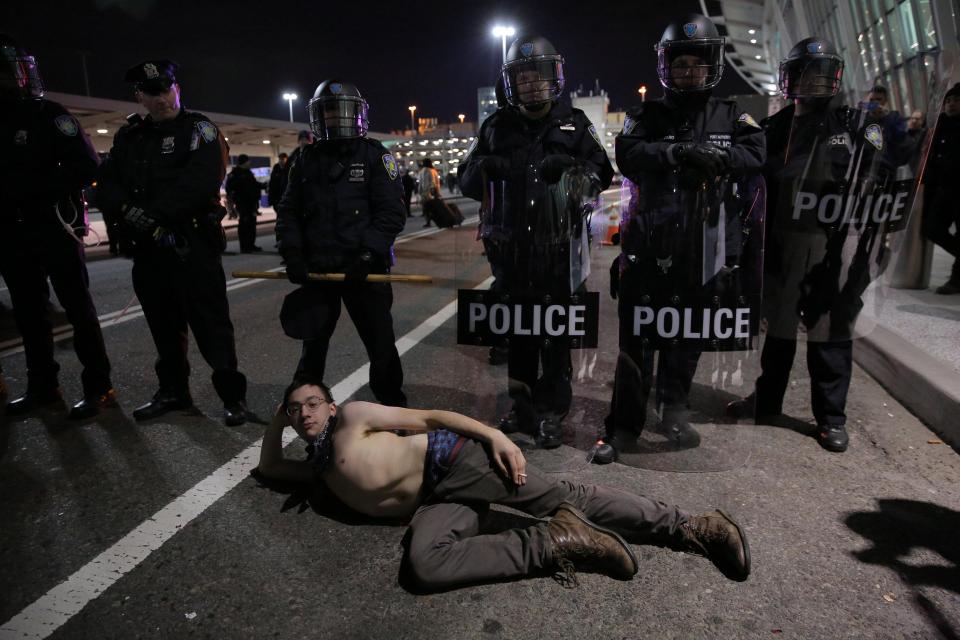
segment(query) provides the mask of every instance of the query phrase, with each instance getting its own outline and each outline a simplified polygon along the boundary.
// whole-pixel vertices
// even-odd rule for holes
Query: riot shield
[[[690,189],[623,183],[621,233],[622,251],[610,271],[618,297],[619,341],[610,411],[606,417],[606,440],[614,442],[619,462],[646,468],[677,471],[714,471],[741,466],[750,455],[749,431],[730,430],[723,417],[723,406],[751,382],[757,358],[751,357],[759,336],[764,254],[765,183],[759,175],[728,179]]]
[[[891,162],[884,162],[884,155],[890,153],[891,144],[884,140],[878,124],[863,121],[859,134],[849,141],[849,154],[824,151],[832,141],[827,137],[816,141],[808,151],[794,155],[774,177],[771,190],[777,192],[774,223],[769,232],[767,274],[764,309],[769,336],[794,341],[801,332],[812,342],[838,342],[864,336],[874,325],[869,319],[859,321],[865,293],[884,271],[890,260],[891,248],[907,225],[916,192],[914,179],[897,180]]]

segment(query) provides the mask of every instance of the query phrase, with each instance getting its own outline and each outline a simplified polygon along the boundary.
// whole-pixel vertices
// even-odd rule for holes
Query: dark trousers
[[[618,430],[640,432],[645,425],[648,398],[653,385],[654,359],[656,349],[632,343],[637,340],[632,337],[621,336],[621,349],[616,366],[610,412],[605,421],[608,439]],[[690,392],[701,353],[700,349],[679,345],[659,350],[656,371],[656,402],[658,407],[662,407],[664,421],[686,420]],[[621,318],[621,331],[625,321]]]
[[[960,195],[960,190],[951,192],[949,190],[928,185],[926,192],[921,226],[923,235],[952,255],[954,260],[951,270],[950,282],[960,283],[960,205],[958,199]],[[951,234],[950,227],[956,225],[955,231]]]
[[[74,330],[73,345],[82,367],[81,380],[85,397],[96,397],[111,388],[110,372],[111,366],[106,351],[96,310],[89,292],[89,279],[82,246],[62,229],[53,229],[36,238],[14,238],[12,234],[3,239],[3,245],[0,249],[0,271],[9,289],[15,321],[23,340],[27,368],[28,392],[42,392],[57,389],[59,365],[54,358],[53,329],[49,311],[50,304],[48,279]]]
[[[807,342],[807,364],[811,382],[811,397],[813,413],[818,425],[842,426],[846,423],[845,406],[852,373],[852,340],[831,342]],[[761,356],[762,372],[756,383],[756,414],[761,415],[776,415],[782,413],[782,403],[787,387],[796,349],[796,340],[772,337],[767,335]]]
[[[406,406],[406,397],[402,391],[403,376],[400,358],[396,347],[391,312],[393,298],[390,283],[366,283],[350,284],[325,282],[308,285],[315,290],[316,304],[320,306],[315,315],[322,318],[322,325],[316,328],[317,339],[304,340],[301,358],[297,370],[297,375],[308,372],[323,378],[330,339],[335,329],[341,312],[341,301],[346,308],[364,345],[370,361],[370,386],[376,398],[383,404],[393,406]]]
[[[550,418],[561,420],[569,411],[572,401],[572,389],[571,380],[572,368],[570,348],[564,342],[556,341],[545,347],[534,342],[514,341],[509,345],[508,368],[508,391],[521,424],[528,427],[536,425],[541,419]]]
[[[480,523],[490,504],[505,505],[539,518],[549,517],[564,502],[570,502],[597,524],[615,530],[631,542],[667,541],[676,534],[678,527],[689,517],[676,507],[625,491],[550,478],[535,468],[527,466],[527,483],[519,488],[507,481],[492,465],[483,445],[471,439],[464,445],[449,471],[415,513],[410,524],[409,565],[417,582],[427,588],[444,588],[476,582],[526,576],[553,566],[552,546],[546,522],[490,535],[479,535]]]
[[[223,269],[220,257],[205,246],[192,248],[182,254],[170,249],[153,249],[142,251],[135,257],[133,269],[134,289],[142,307],[158,353],[155,368],[161,389],[184,394],[189,392],[188,327],[193,333],[201,354],[213,370],[212,382],[220,398],[226,403],[245,400],[246,378],[238,371],[233,327],[230,317]]]
[[[238,218],[238,239],[241,250],[251,250],[256,244],[256,217],[257,209],[256,205],[242,205],[237,204]]]

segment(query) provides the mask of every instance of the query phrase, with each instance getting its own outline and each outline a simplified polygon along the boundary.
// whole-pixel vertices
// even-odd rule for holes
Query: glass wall
[[[940,47],[929,0],[847,0],[858,40],[861,63],[856,72],[861,74],[859,86],[879,84],[889,87],[891,106],[906,114],[917,108],[924,109],[929,90],[934,57],[939,53]],[[860,99],[864,96],[851,96]]]

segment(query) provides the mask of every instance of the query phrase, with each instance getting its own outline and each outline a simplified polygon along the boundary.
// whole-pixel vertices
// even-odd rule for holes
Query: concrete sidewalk
[[[933,265],[929,287],[925,289],[897,289],[889,287],[884,282],[874,283],[864,296],[864,308],[857,328],[863,328],[866,334],[854,347],[854,357],[857,363],[880,383],[886,390],[947,442],[960,451],[960,318],[960,295],[938,295],[933,290],[948,279],[953,258],[938,247],[934,250]]]

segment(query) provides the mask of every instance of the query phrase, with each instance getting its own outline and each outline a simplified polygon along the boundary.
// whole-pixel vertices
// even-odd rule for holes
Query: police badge
[[[683,31],[687,38],[692,38],[697,32],[698,27],[696,23],[687,23],[683,25]]]
[[[159,73],[156,67],[153,63],[145,63],[143,66],[143,70],[146,78],[150,79],[154,79],[159,77]]]
[[[211,142],[217,138],[217,129],[213,124],[207,121],[201,121],[197,123],[197,128],[204,141]]]
[[[596,129],[595,125],[591,124],[588,128],[589,132],[593,138],[602,149],[603,145],[599,136]]]
[[[398,176],[399,172],[396,162],[392,154],[388,153],[382,156],[382,162],[391,180],[395,180]]]
[[[521,54],[525,57],[529,57],[533,53],[534,47],[533,43],[523,43],[520,47]]]
[[[78,124],[72,116],[66,114],[59,116],[55,119],[55,123],[59,131],[63,134],[70,137],[77,136],[79,129]]]
[[[759,129],[761,127],[749,113],[744,112],[738,117],[738,122],[740,122]]]
[[[865,131],[865,139],[873,145],[878,151],[882,151],[883,147],[883,138],[881,129],[878,124],[870,124]]]

